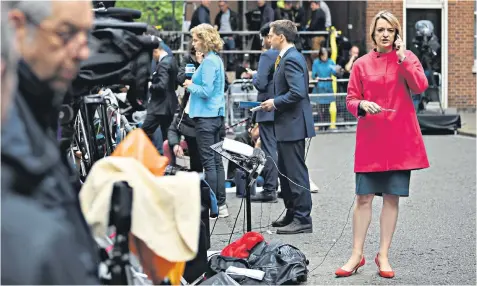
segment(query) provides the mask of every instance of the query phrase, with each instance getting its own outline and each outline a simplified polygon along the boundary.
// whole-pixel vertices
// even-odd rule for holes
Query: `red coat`
[[[416,56],[410,51],[405,52],[406,58],[400,65],[395,51],[383,54],[373,51],[358,59],[354,64],[350,77],[346,98],[347,108],[358,120],[356,135],[355,164],[354,172],[376,172],[396,170],[409,170],[427,168],[429,164],[427,156],[410,91],[417,95],[423,92],[428,88],[428,83],[421,64]],[[361,100],[373,101],[383,108],[396,110],[395,112],[385,111],[374,115],[368,114],[358,117],[358,107]]]

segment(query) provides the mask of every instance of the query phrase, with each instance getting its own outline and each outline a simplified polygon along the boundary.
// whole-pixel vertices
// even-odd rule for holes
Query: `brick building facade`
[[[475,39],[474,22],[475,1],[451,1],[448,2],[448,19],[449,23],[448,32],[448,72],[449,80],[448,91],[449,107],[475,107],[476,103],[476,74],[472,72],[472,67],[474,63]]]
[[[399,18],[403,29],[401,33],[402,38],[413,37],[413,35],[406,35],[406,29],[413,26],[416,18],[410,19],[410,14],[417,9],[427,10],[439,15],[435,20],[436,33],[440,40],[443,53],[442,62],[442,100],[444,107],[462,108],[475,110],[476,102],[476,74],[472,71],[475,60],[476,39],[475,22],[476,0],[369,0],[362,3],[342,1],[328,1],[332,15],[333,23],[339,30],[346,31],[346,26],[354,21],[354,30],[348,30],[346,34],[351,38],[357,34],[361,39],[366,35],[365,45],[368,51],[372,48],[372,42],[367,36],[371,20],[380,10],[389,10]],[[229,1],[232,9],[239,12],[243,1]],[[217,5],[214,0],[210,7],[211,15],[211,20],[213,20],[218,11]],[[247,1],[246,11],[256,8],[255,1]],[[365,13],[366,19],[361,22],[355,19],[361,18],[361,13]],[[309,3],[303,0],[303,4],[306,8]],[[190,15],[194,9],[190,7]],[[427,19],[424,15],[421,19]],[[357,11],[360,15],[355,15]]]
[[[443,97],[444,105],[461,109],[471,109],[475,110],[476,104],[476,74],[472,71],[475,60],[476,39],[475,38],[475,9],[476,1],[471,1],[445,0],[447,5],[440,1],[436,1],[442,3],[442,9],[447,9],[447,40],[441,37],[442,50],[447,49],[447,59],[442,61],[442,65],[447,65],[447,69],[443,68],[443,73],[447,70],[447,84],[443,82]],[[403,14],[405,9],[410,7],[409,2],[414,1],[389,0],[387,1],[368,1],[366,12],[366,27],[368,28],[373,17],[381,10],[389,10],[399,18],[403,27]],[[366,41],[368,50],[372,48],[372,43],[370,39]],[[418,1],[413,2],[418,4],[411,7],[420,7]],[[427,8],[423,4],[422,9]],[[446,21],[443,17],[441,21]]]

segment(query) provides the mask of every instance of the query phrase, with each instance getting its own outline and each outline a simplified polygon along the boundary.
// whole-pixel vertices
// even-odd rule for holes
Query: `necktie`
[[[276,70],[278,66],[281,59],[281,56],[279,55],[276,60],[275,65],[275,70]]]

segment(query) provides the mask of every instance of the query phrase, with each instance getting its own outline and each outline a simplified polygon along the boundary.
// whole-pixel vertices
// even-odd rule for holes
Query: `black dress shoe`
[[[286,215],[282,219],[275,221],[272,223],[272,227],[283,227],[293,222],[293,217],[291,214],[290,216]]]
[[[262,191],[262,192],[255,194],[257,195],[251,196],[251,202],[258,202],[271,203],[275,203],[278,201],[277,198],[276,192],[272,191]]]
[[[293,221],[289,224],[285,226],[278,229],[276,233],[279,234],[291,234],[308,233],[312,233],[313,231],[312,224],[310,223],[305,223],[307,224],[302,223],[297,219],[293,219]]]

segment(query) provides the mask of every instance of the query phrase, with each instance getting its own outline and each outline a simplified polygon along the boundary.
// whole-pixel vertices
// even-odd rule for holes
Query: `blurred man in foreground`
[[[28,252],[29,248],[25,246],[23,255],[15,255],[16,259],[25,259],[20,261],[28,271],[12,272],[16,279],[23,278],[27,280],[11,280],[6,283],[35,284],[49,284],[53,283],[68,284],[97,284],[98,257],[96,244],[80,209],[78,197],[72,186],[73,171],[63,158],[67,155],[60,154],[56,137],[59,108],[63,101],[64,95],[78,71],[80,61],[88,57],[87,39],[93,20],[91,2],[83,1],[72,2],[48,1],[16,1],[1,4],[9,5],[8,18],[13,26],[15,43],[21,59],[18,65],[18,88],[9,113],[3,122],[1,147],[2,171],[1,184],[2,194],[9,192],[30,199],[32,204],[48,212],[42,219],[40,214],[35,218],[45,221],[49,215],[53,224],[35,224],[36,228],[31,229],[32,233],[39,228],[56,235],[63,243],[49,240],[43,236],[31,235],[26,241],[35,242],[33,249],[44,254],[51,253],[51,261],[43,261],[44,257],[33,259],[32,254]],[[73,274],[61,268],[77,268],[74,273],[82,278],[77,279]],[[59,271],[52,273],[47,273],[53,269],[41,263],[57,266]],[[66,275],[68,279],[46,279],[56,275]],[[74,254],[64,259],[60,259],[69,252]],[[9,254],[2,251],[2,260]],[[19,218],[25,220],[28,214],[25,210],[24,216]],[[2,230],[2,248],[4,251],[4,239]],[[2,274],[4,274],[3,266],[7,267],[6,263],[2,263]],[[11,273],[10,269],[6,268],[4,273]],[[2,43],[5,38],[2,32]],[[10,267],[15,267],[12,261]]]

